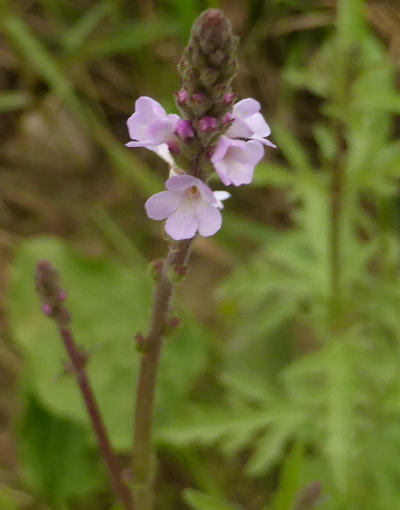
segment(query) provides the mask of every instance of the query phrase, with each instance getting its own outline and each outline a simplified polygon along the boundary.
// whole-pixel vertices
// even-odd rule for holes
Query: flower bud
[[[177,105],[183,117],[188,120],[192,121],[192,125],[196,126],[196,134],[199,135],[199,131],[211,129],[211,127],[203,122],[199,125],[201,119],[210,117],[216,119],[216,126],[212,128],[218,130],[223,128],[222,119],[227,112],[231,111],[234,97],[231,87],[232,80],[236,72],[236,50],[238,38],[233,35],[230,22],[219,9],[208,9],[201,14],[192,27],[189,43],[185,49],[181,60],[178,66],[178,70],[182,78],[182,89],[189,95],[177,96]],[[199,142],[201,147],[206,148],[211,142],[210,136],[200,136]]]
[[[217,129],[218,127],[218,119],[214,117],[208,116],[204,117],[199,120],[199,129],[204,132],[207,131],[213,131]]]
[[[175,132],[177,136],[185,141],[189,141],[191,139],[195,137],[194,132],[192,128],[192,124],[191,121],[187,120],[179,119],[175,127]]]

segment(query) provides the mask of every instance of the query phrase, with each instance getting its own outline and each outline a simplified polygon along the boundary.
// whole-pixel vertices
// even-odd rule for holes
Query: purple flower
[[[251,98],[246,98],[235,104],[232,112],[234,120],[225,135],[231,138],[244,138],[256,140],[266,145],[276,148],[274,144],[265,138],[271,134],[271,130],[261,113],[259,113],[261,107],[259,102]]]
[[[257,141],[253,140],[247,141],[235,140],[223,135],[220,138],[214,153],[211,158],[213,165],[222,181],[226,185],[234,184],[236,186],[244,184],[248,184],[252,181],[255,167],[263,156],[264,150],[261,144]]]
[[[221,198],[217,198],[208,186],[201,180],[189,175],[177,175],[169,178],[166,182],[167,191],[160,192],[152,196],[146,201],[145,206],[148,217],[155,220],[163,220],[167,219],[165,229],[169,236],[176,240],[189,239],[195,236],[196,232],[205,237],[214,235],[220,228],[222,224],[222,218],[219,209],[222,205]]]
[[[144,147],[155,152],[161,157],[170,163],[167,148],[176,153],[179,149],[178,140],[175,133],[175,126],[179,120],[179,116],[175,114],[167,114],[163,107],[156,101],[151,98],[146,96],[142,96],[135,101],[135,113],[128,119],[127,124],[130,137],[133,141],[126,144],[127,147]]]

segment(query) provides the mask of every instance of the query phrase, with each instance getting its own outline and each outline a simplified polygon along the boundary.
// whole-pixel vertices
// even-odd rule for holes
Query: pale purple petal
[[[136,140],[144,140],[148,138],[148,127],[154,120],[166,118],[167,115],[164,109],[158,102],[147,96],[141,96],[135,103],[135,113],[128,118],[127,124],[130,137]]]
[[[163,220],[170,216],[173,212],[177,210],[184,200],[184,196],[180,193],[167,191],[163,191],[152,196],[146,201],[145,206],[146,212],[148,217],[155,220]]]
[[[234,105],[233,110],[233,115],[239,118],[244,119],[260,111],[261,107],[259,102],[252,98],[247,98],[240,101]]]
[[[214,152],[211,158],[212,163],[222,160],[225,156],[230,146],[235,145],[239,146],[245,142],[243,142],[238,140],[234,140],[224,135],[222,135],[219,139],[218,143]]]
[[[226,133],[226,136],[233,138],[248,138],[253,135],[253,131],[249,125],[248,125],[247,121],[239,118],[235,118]]]
[[[163,119],[158,119],[152,122],[148,127],[148,134],[150,140],[151,138],[153,145],[157,145],[171,141],[175,138],[174,134],[174,130],[167,118]]]
[[[271,134],[271,130],[261,113],[257,113],[246,118],[246,124],[252,129],[253,133],[253,137],[261,138],[269,136]]]
[[[218,208],[211,205],[201,200],[196,200],[194,203],[194,210],[197,221],[199,234],[204,237],[212,236],[221,228],[222,224],[222,217],[220,212]]]
[[[251,140],[247,142],[246,141],[245,154],[245,160],[254,165],[254,166],[257,165],[264,155],[264,149],[257,140]]]
[[[264,151],[263,147],[259,142],[251,140],[247,142],[237,140],[233,140],[222,136],[220,139],[221,147],[218,146],[211,160],[218,174],[225,185],[233,184],[236,186],[243,184],[249,184],[252,180],[255,166],[263,156]]]
[[[126,147],[134,147],[132,148],[140,147],[144,147],[150,149],[151,151],[153,147],[154,149],[154,145],[152,141],[150,140],[144,140],[142,141],[131,141],[125,144]]]
[[[135,110],[142,115],[150,120],[153,120],[157,118],[166,116],[166,112],[164,108],[155,100],[147,96],[141,96],[136,100],[135,105]]]
[[[259,138],[253,135],[252,140],[257,141],[265,145],[273,148],[277,148],[278,147],[269,140],[265,138]]]
[[[217,206],[219,209],[223,209],[224,207],[223,201],[224,201],[231,197],[231,195],[229,192],[222,190],[220,191],[215,191],[213,192],[215,197],[217,201]]]
[[[199,179],[197,184],[197,188],[199,191],[201,195],[203,201],[207,202],[212,205],[216,207],[217,205],[217,200],[214,194],[210,188],[204,182]]]
[[[166,188],[171,191],[180,191],[185,190],[193,186],[198,187],[198,183],[201,182],[198,178],[188,175],[177,175],[169,178],[166,182]]]
[[[175,128],[175,126],[180,119],[179,115],[175,114],[169,114],[168,113],[167,118],[172,128]]]
[[[195,236],[198,226],[198,224],[194,212],[192,201],[185,200],[178,209],[169,216],[165,225],[165,230],[170,237],[176,240],[190,239]]]
[[[236,160],[232,151],[236,148],[239,152],[243,150],[246,142],[232,139],[222,135],[220,138],[215,151],[211,158],[211,160],[220,178],[225,185],[230,185],[232,181],[230,176],[232,164],[236,165]]]
[[[165,161],[172,167],[175,163],[173,158],[170,153],[167,143],[163,143],[155,147],[148,147],[149,149],[153,151],[161,158]]]

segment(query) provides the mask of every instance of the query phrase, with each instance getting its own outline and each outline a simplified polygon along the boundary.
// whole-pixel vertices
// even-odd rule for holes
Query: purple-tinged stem
[[[165,333],[170,312],[174,289],[174,284],[171,278],[171,272],[179,273],[181,268],[185,268],[189,255],[192,238],[171,246],[162,268],[154,294],[153,306],[149,332],[146,339],[140,367],[136,399],[135,423],[133,455],[134,497],[136,510],[149,510],[153,509],[154,491],[154,466],[152,439],[154,402],[156,383],[163,338]]]
[[[133,510],[134,507],[130,490],[124,482],[121,468],[113,450],[93,391],[85,370],[85,358],[77,346],[70,328],[66,328],[59,324],[59,330],[67,352],[82,395],[94,430],[101,453],[108,468],[114,491],[126,510]]]

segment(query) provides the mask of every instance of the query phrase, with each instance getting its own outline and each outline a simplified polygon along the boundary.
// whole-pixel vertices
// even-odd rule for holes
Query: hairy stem
[[[193,238],[171,246],[163,265],[155,291],[149,332],[146,339],[140,367],[136,401],[133,459],[133,469],[135,485],[134,489],[135,507],[139,510],[149,510],[153,507],[154,491],[153,487],[154,477],[152,436],[154,400],[158,370],[163,338],[166,328],[172,301],[174,289],[174,284],[171,278],[171,272],[178,270],[186,265],[189,255],[190,248]]]
[[[126,510],[133,510],[133,504],[130,489],[124,484],[122,471],[111,445],[96,399],[85,370],[85,358],[79,349],[76,344],[71,330],[59,324],[59,330],[71,363],[73,371],[76,375],[77,381],[98,442],[101,453],[108,468],[111,480],[116,494]]]

